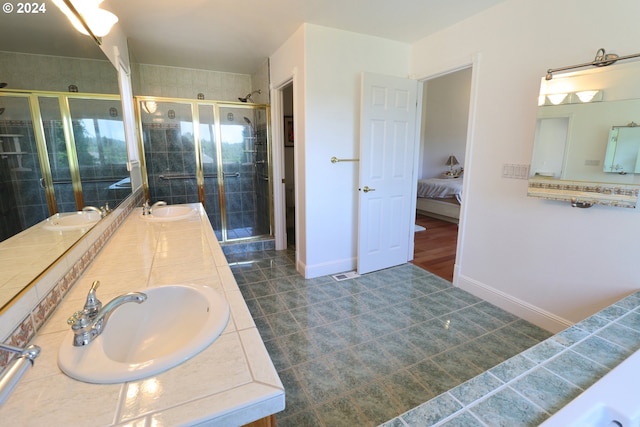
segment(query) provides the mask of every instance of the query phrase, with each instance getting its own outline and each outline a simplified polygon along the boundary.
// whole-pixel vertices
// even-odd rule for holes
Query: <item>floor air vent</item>
[[[361,276],[355,271],[351,271],[349,272],[341,273],[331,276],[337,281],[341,281],[356,278]]]

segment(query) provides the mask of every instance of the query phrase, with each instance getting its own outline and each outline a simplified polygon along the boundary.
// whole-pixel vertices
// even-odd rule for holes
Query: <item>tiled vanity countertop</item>
[[[640,292],[636,292],[584,320],[451,390],[384,424],[383,427],[426,426],[467,427],[500,426],[519,427],[537,426],[563,407],[640,348]]]
[[[282,385],[201,205],[193,204],[194,214],[187,219],[168,222],[151,222],[141,218],[139,207],[133,211],[71,290],[32,343],[43,348],[40,355],[0,410],[2,425],[25,426],[159,426],[194,425],[237,426],[252,422],[283,410],[285,402]],[[97,296],[105,303],[114,297],[130,291],[141,291],[152,286],[187,283],[208,285],[222,293],[230,304],[231,314],[228,325],[220,337],[210,346],[186,362],[158,375],[129,383],[105,385],[90,384],[71,379],[61,372],[57,365],[58,350],[69,329],[66,320],[73,312],[82,309],[93,280],[101,281]]]

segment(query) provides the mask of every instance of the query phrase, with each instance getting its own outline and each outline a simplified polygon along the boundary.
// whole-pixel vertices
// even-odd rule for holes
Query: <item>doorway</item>
[[[295,220],[295,177],[294,170],[295,138],[293,114],[293,84],[291,82],[282,89],[282,101],[284,148],[284,173],[285,195],[285,216],[287,243],[287,248],[295,248],[296,237]]]
[[[467,144],[471,101],[472,67],[467,67],[431,78],[424,81],[421,126],[421,139],[418,172],[419,179],[434,179],[457,185],[461,189],[465,179]],[[457,249],[458,229],[461,218],[461,209],[464,202],[464,195],[461,190],[457,195],[445,197],[418,198],[417,211],[419,222],[421,217],[426,230],[417,232],[414,241],[414,263],[431,272],[452,281]],[[450,172],[453,168],[456,172],[453,178]]]

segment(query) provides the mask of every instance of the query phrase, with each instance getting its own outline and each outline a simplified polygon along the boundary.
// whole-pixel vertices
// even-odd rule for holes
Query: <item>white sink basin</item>
[[[141,215],[145,220],[154,221],[170,221],[183,219],[188,217],[194,214],[195,212],[193,208],[186,206],[166,205],[168,206],[160,206],[153,209],[151,214],[147,215]]]
[[[83,229],[91,228],[94,225],[101,219],[101,215],[94,211],[78,211],[80,212],[62,213],[58,213],[45,220],[42,228],[55,231],[61,231]]]
[[[172,285],[145,289],[147,300],[141,304],[127,303],[116,309],[109,319],[103,332],[87,346],[73,347],[73,333],[70,329],[59,350],[58,365],[65,374],[80,381],[95,383],[119,383],[131,381],[154,375],[180,364],[208,347],[223,331],[229,319],[229,305],[222,295],[210,287],[195,285]]]

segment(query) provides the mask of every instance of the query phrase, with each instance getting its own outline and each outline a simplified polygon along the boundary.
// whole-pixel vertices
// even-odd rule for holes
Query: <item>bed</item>
[[[451,222],[458,223],[460,211],[460,205],[462,198],[462,178],[430,178],[418,180],[417,191],[417,203],[416,207],[418,213]]]

